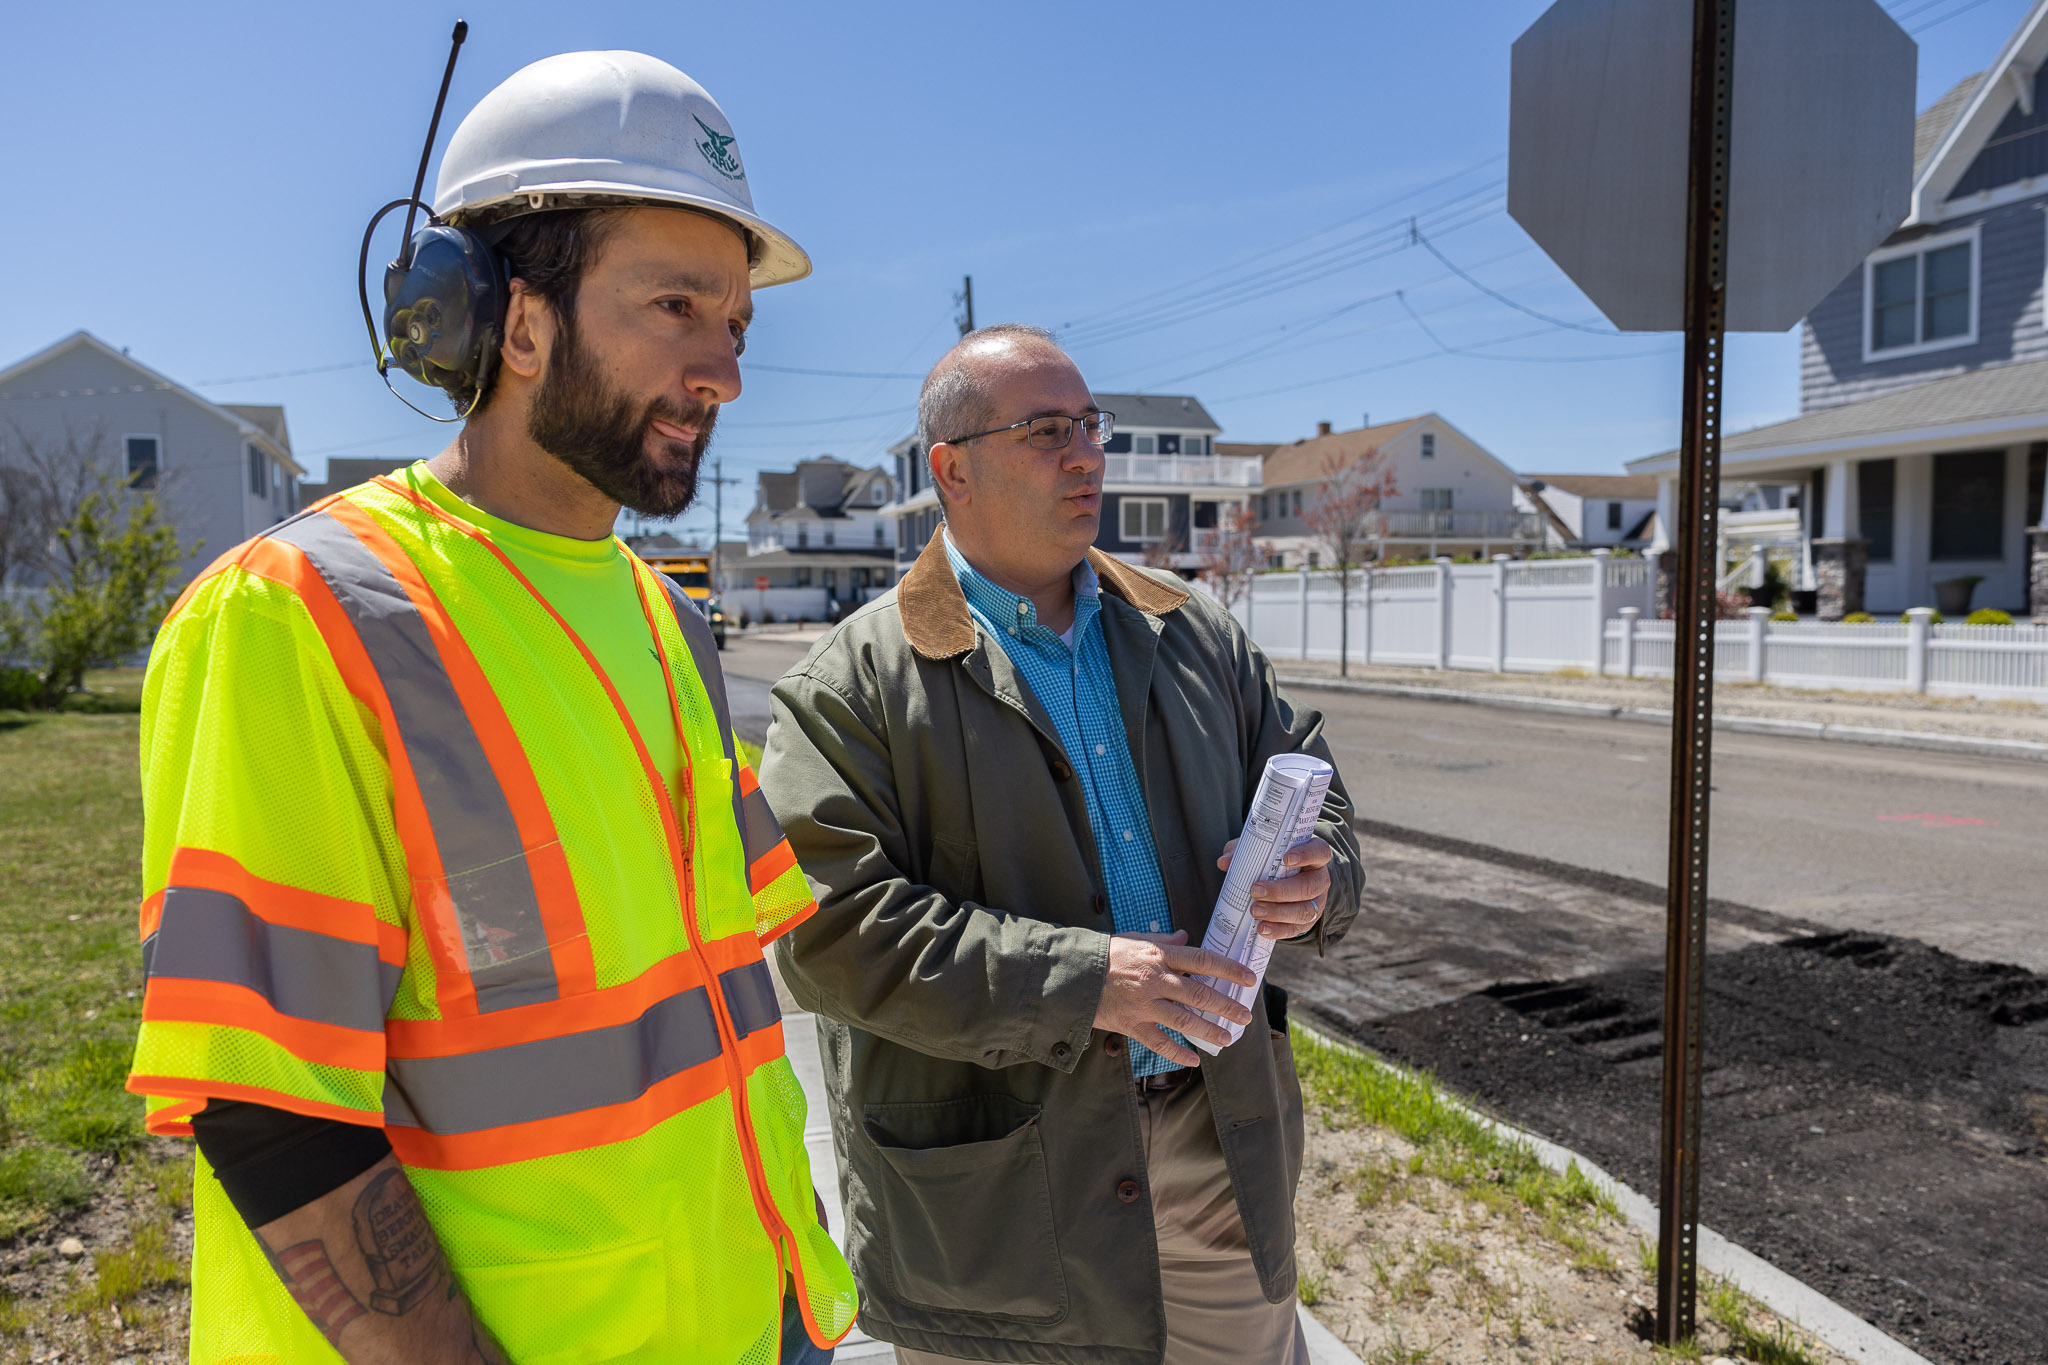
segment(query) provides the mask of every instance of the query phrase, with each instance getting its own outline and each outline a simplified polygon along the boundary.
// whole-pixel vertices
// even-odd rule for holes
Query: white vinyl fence
[[[1608,676],[1671,677],[1675,622],[1651,618],[1655,582],[1651,562],[1594,552],[1589,558],[1461,564],[1448,561],[1352,573],[1346,653],[1354,663],[1502,672],[1553,672],[1572,668]],[[1758,608],[1743,619],[1715,623],[1716,678],[1807,688],[1912,692],[2048,701],[2048,623],[2010,626],[1934,625],[1926,608],[1913,610],[1907,623],[1774,623]],[[1343,593],[1334,570],[1254,574],[1248,598],[1234,605],[1233,615],[1274,661],[1338,659]]]
[[[1431,564],[1353,572],[1350,585],[1347,654],[1353,662],[1498,671],[1553,671],[1564,668],[1600,669],[1606,622],[1625,607],[1646,611],[1655,588],[1648,560],[1610,558],[1603,550],[1585,559],[1457,563],[1444,559]],[[1237,602],[1232,612],[1252,637],[1274,659],[1338,659],[1345,592],[1335,571],[1254,574],[1248,600]]]

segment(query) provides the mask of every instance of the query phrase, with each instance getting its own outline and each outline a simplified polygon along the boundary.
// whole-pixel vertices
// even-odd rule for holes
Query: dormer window
[[[1867,261],[1865,273],[1865,360],[1887,359],[1975,343],[1978,338],[1979,231],[1974,227],[1874,253]]]

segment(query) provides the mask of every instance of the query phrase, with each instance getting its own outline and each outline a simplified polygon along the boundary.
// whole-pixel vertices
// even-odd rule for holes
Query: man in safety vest
[[[737,397],[752,290],[808,274],[804,253],[756,214],[729,122],[699,85],[653,57],[612,51],[556,56],[517,73],[480,103],[450,140],[435,201],[440,216],[498,255],[509,283],[485,366],[441,380],[468,422],[436,458],[334,495],[222,557],[183,594],[152,650],[143,719],[145,1003],[131,1089],[147,1095],[149,1130],[197,1137],[191,1358],[195,1361],[817,1362],[852,1327],[853,1280],[822,1225],[803,1144],[804,1112],[762,947],[815,911],[808,887],[734,743],[712,636],[691,605],[609,534],[622,505],[661,518],[687,507],[719,408]]]

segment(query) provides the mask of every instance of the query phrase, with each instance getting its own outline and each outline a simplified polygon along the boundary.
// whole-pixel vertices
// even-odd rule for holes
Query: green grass
[[[171,1248],[168,1223],[154,1220],[136,1227],[128,1246],[95,1254],[93,1278],[75,1284],[66,1298],[66,1311],[87,1314],[127,1303],[150,1288],[185,1284],[185,1263]]]
[[[1294,1053],[1306,1101],[1392,1131],[1418,1148],[1407,1164],[1407,1174],[1432,1176],[1488,1208],[1515,1203],[1541,1220],[1547,1236],[1572,1235],[1589,1262],[1598,1261],[1578,1231],[1594,1213],[1619,1218],[1618,1208],[1574,1165],[1562,1174],[1545,1169],[1528,1146],[1505,1136],[1452,1101],[1431,1076],[1328,1043],[1297,1028],[1293,1030]],[[1361,1173],[1356,1195],[1363,1207],[1391,1198],[1400,1172],[1391,1166]],[[1611,1257],[1586,1268],[1613,1269]]]
[[[8,946],[0,965],[0,1238],[13,1237],[85,1202],[90,1193],[83,1158],[124,1153],[142,1141],[142,1103],[122,1089],[140,1015],[141,968],[136,926],[142,818],[137,775],[138,722],[134,716],[59,713],[0,729],[0,908],[0,941]]]

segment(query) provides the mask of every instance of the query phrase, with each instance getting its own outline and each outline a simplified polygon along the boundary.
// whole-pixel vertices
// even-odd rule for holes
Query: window
[[[874,543],[877,547],[885,545],[885,525],[878,521],[874,529]]]
[[[1167,501],[1163,499],[1125,497],[1120,504],[1121,538],[1128,542],[1147,542],[1163,540],[1166,534]]]
[[[1183,438],[1183,454],[1202,456],[1214,453],[1209,447],[1209,438],[1199,435],[1193,435]]]
[[[1871,562],[1891,562],[1894,554],[1894,506],[1897,464],[1894,458],[1860,462],[1858,468],[1858,504],[1861,535],[1867,542],[1867,559]]]
[[[246,447],[248,462],[250,492],[257,496],[266,496],[269,491],[269,463],[263,452],[256,446],[251,444]]]
[[[797,549],[808,549],[808,526],[800,523],[797,527]]]
[[[1193,503],[1192,514],[1192,525],[1200,529],[1214,529],[1218,523],[1218,505],[1210,500]]]
[[[1436,454],[1435,443],[1436,439],[1434,433],[1423,433],[1420,438],[1420,454],[1422,459],[1434,459]]]
[[[1303,506],[1302,499],[1303,495],[1300,489],[1292,490],[1292,514],[1298,517],[1302,515]]]
[[[1873,256],[1866,265],[1866,359],[1883,358],[1972,343],[1977,339],[1978,231],[1974,228]]]
[[[1181,453],[1181,436],[1176,433],[1162,433],[1157,438],[1158,453],[1162,455],[1176,455]]]
[[[1606,522],[1607,529],[1611,531],[1618,531],[1622,529],[1623,504],[1617,501],[1609,501],[1607,505]]]
[[[1156,454],[1156,438],[1150,435],[1139,435],[1132,438],[1132,450],[1133,454],[1148,455]]]
[[[1103,447],[1104,454],[1119,454],[1130,453],[1132,449],[1132,438],[1130,434],[1125,432],[1116,432]]]
[[[827,547],[832,547],[835,543],[835,529],[827,526],[823,531],[823,544]]]
[[[1451,488],[1425,488],[1420,490],[1422,511],[1452,511],[1455,490]]]
[[[159,462],[159,440],[153,436],[130,436],[125,439],[127,480],[131,487],[141,490],[154,489],[157,485]]]
[[[812,570],[808,567],[798,567],[794,571],[795,586],[802,588],[812,586]]]
[[[1997,560],[2003,556],[2003,502],[2006,456],[2003,450],[1936,455],[1935,459],[1930,554],[1932,560]]]

